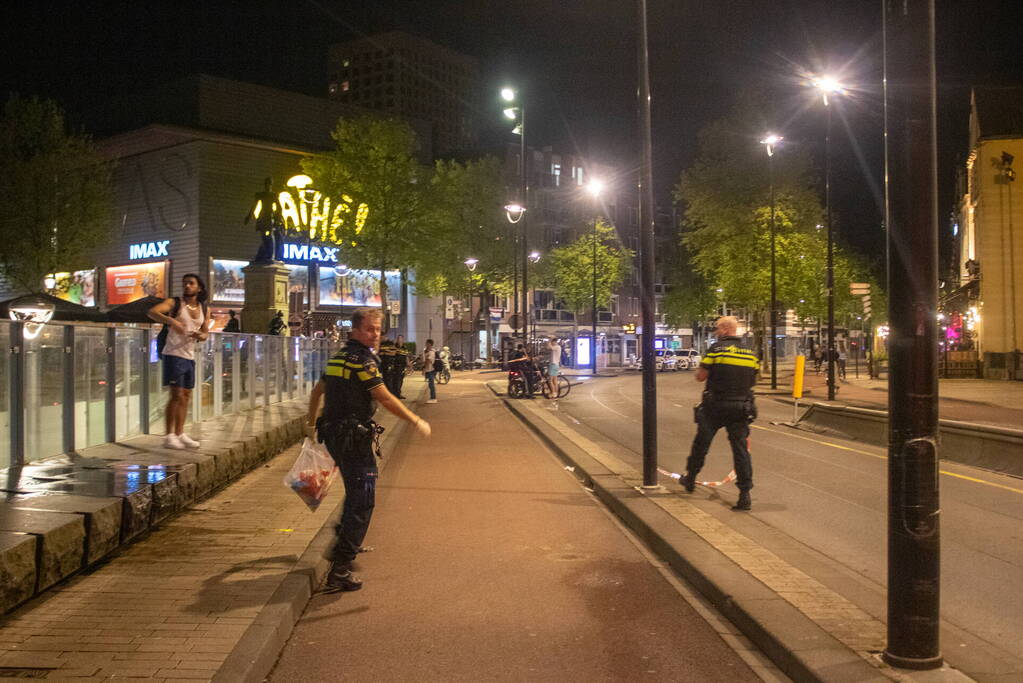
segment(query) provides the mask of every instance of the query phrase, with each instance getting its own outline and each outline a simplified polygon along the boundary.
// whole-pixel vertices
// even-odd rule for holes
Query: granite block
[[[0,613],[7,612],[34,595],[36,581],[36,556],[37,540],[34,535],[10,532],[0,532]]]
[[[3,502],[0,506],[0,531],[18,532],[32,534],[37,538],[37,591],[42,591],[77,571],[83,566],[86,534],[84,516],[80,514],[20,509]]]

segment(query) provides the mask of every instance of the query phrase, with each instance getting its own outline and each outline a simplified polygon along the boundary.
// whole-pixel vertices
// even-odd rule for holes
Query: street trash
[[[303,443],[301,451],[293,466],[284,478],[283,483],[295,492],[312,511],[316,510],[326,495],[337,476],[338,470],[334,461],[323,445],[306,438]]]
[[[574,472],[575,471],[575,467],[573,466],[566,466],[564,469],[570,472]]]

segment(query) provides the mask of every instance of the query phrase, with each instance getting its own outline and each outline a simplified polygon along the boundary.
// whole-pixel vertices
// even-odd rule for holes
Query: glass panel
[[[200,400],[200,420],[205,420],[214,417],[213,375],[214,371],[214,339],[211,335],[207,340],[196,345],[196,354],[197,362],[201,357],[201,364],[197,363],[196,387],[193,393],[193,400]]]
[[[49,324],[44,326],[34,338],[25,339],[25,403],[24,407],[25,423],[25,461],[29,462],[63,453],[62,431],[63,389],[63,370],[64,362],[63,339],[64,330],[62,325]]]
[[[75,332],[75,448],[79,449],[105,442],[106,336],[106,328],[78,326]]]
[[[264,361],[266,365],[266,370],[267,384],[266,388],[268,404],[277,402],[278,357],[279,353],[280,337],[274,336],[269,336],[264,339],[265,347],[265,352]]]
[[[239,337],[233,334],[221,334],[218,339],[222,350],[223,414],[230,414],[234,409],[233,405],[236,377],[233,364]]]
[[[239,356],[238,380],[236,384],[236,389],[238,393],[239,405],[239,410],[243,411],[249,408],[248,403],[251,389],[249,379],[249,368],[251,352],[253,345],[251,336],[240,336],[236,338],[238,346],[237,352]]]
[[[150,333],[150,346],[147,361],[147,366],[149,374],[149,393],[150,433],[157,434],[165,434],[165,411],[169,396],[169,391],[164,389],[162,385],[162,362],[156,351],[156,338],[159,332],[159,327],[154,327]]]
[[[142,370],[141,329],[119,328],[115,332],[116,394],[116,437],[119,439],[141,433],[141,374]]]
[[[255,380],[253,388],[253,395],[256,407],[261,407],[263,403],[266,375],[264,345],[264,336],[258,335],[252,339],[252,353],[250,357],[250,362],[254,364],[255,376]]]
[[[10,420],[9,387],[10,355],[8,350],[11,346],[10,339],[10,324],[6,322],[0,322],[0,467],[7,467],[11,465],[10,452]]]

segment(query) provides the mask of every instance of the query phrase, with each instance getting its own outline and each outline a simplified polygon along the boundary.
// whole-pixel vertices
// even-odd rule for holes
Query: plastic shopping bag
[[[284,479],[284,484],[293,490],[312,511],[316,510],[327,494],[338,473],[338,468],[323,444],[314,442],[307,437],[303,443],[300,455]]]

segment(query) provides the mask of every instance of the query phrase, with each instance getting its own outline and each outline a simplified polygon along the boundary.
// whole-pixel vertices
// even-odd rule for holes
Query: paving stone
[[[34,594],[36,582],[36,558],[37,538],[30,534],[0,531],[0,613],[6,612],[28,599]]]
[[[7,502],[17,508],[81,514],[85,516],[86,536],[86,564],[92,564],[109,553],[120,544],[123,503],[121,498],[113,497],[99,497],[49,493],[48,494],[12,496]]]
[[[83,565],[85,542],[85,527],[83,515],[67,513],[18,509],[7,503],[0,503],[0,531],[20,532],[33,534],[37,539],[37,574],[36,590],[41,591],[79,570]]]

